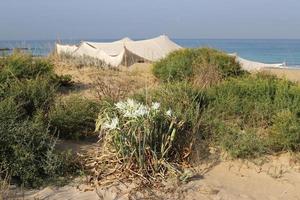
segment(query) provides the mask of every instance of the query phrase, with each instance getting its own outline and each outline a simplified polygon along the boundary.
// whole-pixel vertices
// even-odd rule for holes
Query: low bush
[[[55,163],[51,163],[50,160],[56,154],[53,154],[53,149],[55,142],[49,135],[43,121],[40,121],[38,117],[31,121],[18,121],[19,116],[18,107],[12,99],[6,99],[0,102],[0,111],[1,109],[0,118],[0,164],[4,169],[8,169],[10,174],[15,178],[19,178],[22,183],[33,186],[34,184],[39,183],[47,176],[52,176],[54,172],[52,171],[46,171],[45,168],[48,165],[53,165],[53,169],[55,169]]]
[[[16,103],[19,104],[22,109],[20,110],[27,116],[32,116],[39,110],[43,110],[45,114],[53,103],[56,91],[56,86],[49,80],[45,78],[38,78],[36,79],[31,79],[20,82],[19,81],[13,82],[4,89],[4,93],[2,98],[13,98]]]
[[[199,49],[187,49],[175,51],[165,58],[159,61],[154,64],[153,71],[154,75],[162,81],[166,82],[173,81],[182,81],[184,80],[200,82],[201,77],[205,79],[209,73],[211,79],[217,79],[208,81],[219,81],[219,79],[223,79],[229,77],[236,77],[245,74],[246,72],[242,70],[239,63],[235,59],[235,58],[217,50],[212,49],[208,48],[201,48]],[[209,80],[204,80],[205,82]]]
[[[298,149],[299,137],[300,86],[289,81],[278,79],[273,76],[263,75],[258,74],[252,76],[236,79],[230,79],[215,87],[208,90],[208,95],[212,98],[208,108],[205,112],[206,122],[210,128],[210,132],[217,143],[224,147],[234,157],[252,157],[266,152],[286,150],[294,150]]]
[[[51,62],[46,59],[42,58],[35,58],[28,54],[20,53],[16,53],[5,57],[0,60],[0,66],[1,70],[0,75],[0,83],[2,83],[6,81],[10,81],[10,79],[18,79],[16,80],[29,79],[35,78],[38,76],[51,76],[54,74],[53,71],[53,66]]]
[[[299,151],[300,149],[300,116],[297,116],[297,114],[292,112],[289,110],[281,110],[283,111],[277,113],[273,118],[270,136],[270,141],[272,149],[276,151],[288,150],[291,151]]]
[[[95,129],[95,120],[99,112],[99,107],[98,103],[92,100],[87,99],[76,96],[71,97],[66,99],[62,99],[55,104],[51,109],[49,113],[50,127],[52,131],[58,131],[61,138],[70,139],[78,139],[79,137],[83,137],[88,135],[92,133]]]
[[[44,58],[38,58],[31,56],[33,55],[18,52],[9,56],[3,57],[0,61],[0,84],[10,84],[15,81],[20,82],[25,80],[38,79],[36,78],[42,79],[46,79],[52,82],[53,85],[68,87],[72,86],[72,77],[69,75],[58,75],[54,73],[53,65],[50,59]]]
[[[213,127],[212,133],[215,134],[213,140],[217,141],[218,145],[233,158],[250,158],[257,157],[267,152],[268,152],[268,148],[266,144],[267,139],[257,133],[258,129],[251,129],[251,128],[244,130],[234,124],[228,124],[221,120],[215,119],[215,122],[209,121],[209,124],[215,123]]]
[[[182,50],[176,51],[172,53],[167,57],[154,64],[153,71],[154,75],[161,80],[166,82],[171,81],[180,81],[188,79],[192,77],[193,75],[193,61],[195,57],[195,51],[191,49],[186,49]]]
[[[26,186],[39,186],[44,181],[70,172],[70,169],[74,169],[66,158],[65,154],[54,152],[55,141],[55,137],[49,134],[47,116],[48,112],[54,101],[55,94],[57,90],[58,82],[52,70],[52,65],[47,59],[34,58],[28,55],[22,54],[15,54],[0,59],[0,154],[0,164],[1,168],[6,169],[13,179],[17,179]]]

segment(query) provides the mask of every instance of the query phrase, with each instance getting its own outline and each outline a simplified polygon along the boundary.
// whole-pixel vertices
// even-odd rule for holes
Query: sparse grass
[[[131,92],[135,90],[137,86],[137,81],[133,79],[135,78],[133,76],[131,79],[130,75],[116,71],[114,72],[109,73],[109,78],[100,76],[94,79],[95,91],[99,100],[105,100],[109,99],[115,102],[126,98]]]

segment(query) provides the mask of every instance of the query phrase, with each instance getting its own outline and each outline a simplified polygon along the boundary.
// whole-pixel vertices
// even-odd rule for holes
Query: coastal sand
[[[283,154],[282,156],[270,157],[267,163],[258,165],[248,161],[220,161],[212,165],[200,165],[198,168],[200,176],[185,184],[178,185],[172,181],[165,183],[165,188],[160,190],[152,189],[134,189],[134,184],[116,182],[116,184],[106,188],[92,188],[83,184],[77,186],[73,185],[69,185],[61,188],[48,187],[36,193],[30,195],[25,198],[30,199],[55,199],[59,200],[68,199],[87,199],[94,200],[99,199],[112,200],[143,199],[183,199],[192,200],[201,199],[208,200],[212,199],[221,200],[254,200],[252,199],[277,200],[284,199],[295,200],[300,199],[300,170],[299,165],[295,164],[291,156],[287,154]]]
[[[281,78],[285,78],[289,80],[294,81],[300,82],[300,69],[295,69],[291,68],[287,69],[279,68],[266,68],[261,71],[263,71],[273,74]]]

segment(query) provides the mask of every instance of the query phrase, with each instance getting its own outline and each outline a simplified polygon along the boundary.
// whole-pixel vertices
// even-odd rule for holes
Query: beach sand
[[[299,82],[300,84],[300,69],[286,68],[265,68],[261,70],[263,71],[272,74],[273,74],[281,78],[285,78],[289,80]]]
[[[254,162],[235,160],[236,161],[217,160],[200,165],[194,169],[197,173],[195,177],[191,179],[188,183],[178,183],[178,181],[170,180],[163,183],[164,187],[159,189],[153,188],[136,188],[136,184],[117,181],[108,187],[96,188],[91,187],[82,183],[74,183],[61,188],[49,187],[39,191],[31,193],[30,195],[25,195],[25,199],[49,199],[53,200],[74,199],[84,199],[95,200],[99,199],[112,200],[147,199],[181,199],[194,200],[198,199],[209,200],[213,199],[224,200],[252,200],[256,199],[277,200],[284,199],[295,200],[300,199],[300,168],[289,154],[283,154],[279,156],[272,156],[266,157],[267,161],[263,164],[254,164]]]

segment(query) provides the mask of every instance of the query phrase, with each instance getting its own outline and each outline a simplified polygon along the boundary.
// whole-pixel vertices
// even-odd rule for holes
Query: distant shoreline
[[[183,47],[189,48],[202,47],[209,47],[214,48],[230,53],[236,52],[239,56],[248,60],[264,63],[287,63],[288,68],[300,68],[300,39],[173,39],[176,43]],[[8,41],[0,40],[0,48],[7,48],[11,49],[16,47],[21,48],[28,48],[30,52],[34,55],[43,56],[47,56],[54,48],[56,40],[10,40]],[[112,42],[114,39],[88,39],[85,38],[81,39],[59,39],[64,44],[77,44],[84,40],[89,40],[97,42]]]

